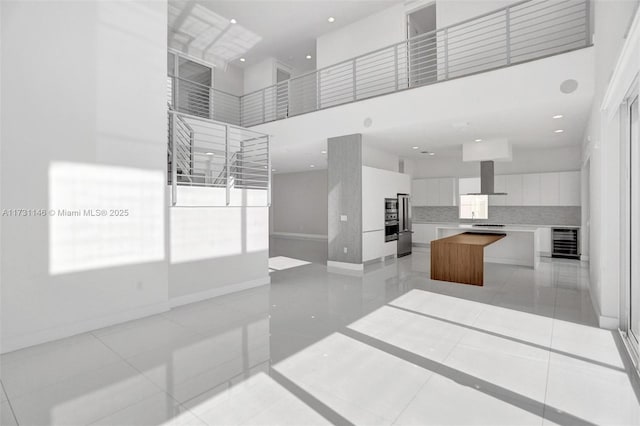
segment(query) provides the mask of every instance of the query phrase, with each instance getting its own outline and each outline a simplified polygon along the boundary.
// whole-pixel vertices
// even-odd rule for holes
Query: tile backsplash
[[[476,223],[516,224],[531,225],[556,225],[577,226],[581,226],[581,207],[577,206],[489,206],[489,219],[472,221]],[[471,220],[458,219],[458,206],[414,206],[412,209],[412,217],[414,222],[453,223],[471,223]]]

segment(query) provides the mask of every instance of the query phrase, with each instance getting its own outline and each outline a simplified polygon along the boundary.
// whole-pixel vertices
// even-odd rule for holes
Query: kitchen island
[[[431,241],[431,279],[482,286],[484,282],[484,248],[506,237],[505,233],[487,233],[466,232]]]
[[[494,244],[488,245],[484,251],[484,260],[488,262],[525,266],[537,269],[540,262],[540,255],[538,245],[539,237],[538,239],[539,228],[536,226],[526,226],[508,225],[501,227],[490,227],[474,226],[466,224],[440,226],[436,228],[436,237],[439,239],[467,232],[480,233],[501,233],[507,236]]]

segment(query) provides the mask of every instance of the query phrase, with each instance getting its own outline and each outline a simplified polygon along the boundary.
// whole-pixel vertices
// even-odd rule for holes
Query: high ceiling
[[[229,62],[242,67],[250,66],[268,57],[274,57],[302,72],[315,69],[315,41],[317,37],[398,3],[403,0],[312,0],[290,0],[286,1],[254,0],[169,0],[169,45],[180,50],[191,49],[191,53],[218,65]],[[334,23],[327,22],[329,17],[335,17]],[[246,62],[239,62],[240,57],[246,58]],[[306,55],[311,55],[313,59],[307,59]],[[231,18],[235,20],[235,24],[230,23]]]

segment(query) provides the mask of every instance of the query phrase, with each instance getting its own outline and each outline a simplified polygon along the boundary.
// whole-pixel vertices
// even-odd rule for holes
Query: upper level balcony
[[[203,85],[173,76],[168,77],[169,100],[174,109],[190,114],[248,127],[349,103],[506,67],[591,46],[591,5],[589,0],[567,0],[561,1],[527,0],[442,28],[438,29],[314,71],[300,75],[242,96],[237,96]]]

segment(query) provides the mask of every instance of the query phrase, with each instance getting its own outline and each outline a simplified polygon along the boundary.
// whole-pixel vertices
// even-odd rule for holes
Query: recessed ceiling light
[[[245,62],[247,60],[243,57],[241,58],[240,59],[241,62]]]
[[[237,22],[237,20],[233,18],[231,18],[230,21],[231,24],[236,24]]]
[[[557,133],[562,133],[565,131],[561,129],[557,129],[559,130],[555,130],[554,132]]]
[[[266,169],[269,167],[265,165],[266,166],[262,166]]]
[[[314,168],[316,166],[312,164],[308,166],[311,168]]]
[[[475,139],[475,142],[482,142],[482,139],[478,138],[479,139]]]
[[[310,55],[306,55],[306,59],[310,59],[313,57]]]
[[[271,171],[274,172],[277,170],[274,168],[273,167]],[[274,304],[274,306],[275,306],[275,305]]]
[[[327,151],[326,150],[322,150],[321,153],[322,154],[327,154]]]
[[[335,22],[335,18],[331,16],[327,18],[328,22],[332,23]]]
[[[429,152],[428,155],[433,156],[436,154],[433,152]]]
[[[215,155],[214,154],[213,152],[206,152],[206,155],[211,156]]]
[[[555,115],[551,118],[556,119],[564,118],[563,117],[563,115]]]
[[[412,149],[416,150],[420,148],[418,146],[414,146],[413,145]]]
[[[421,151],[422,154],[429,154],[427,155],[431,156],[435,155],[435,153],[430,151]]]

